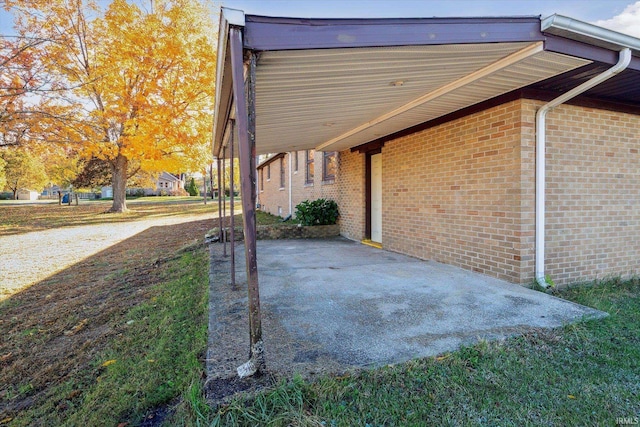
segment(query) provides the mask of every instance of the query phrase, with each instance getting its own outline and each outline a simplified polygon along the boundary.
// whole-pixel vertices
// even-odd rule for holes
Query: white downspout
[[[288,167],[288,189],[289,211],[289,215],[291,218],[293,213],[292,198],[292,170],[293,156],[293,152],[289,152]],[[297,151],[296,154],[297,156]]]
[[[535,274],[536,282],[544,288],[548,286],[545,275],[545,203],[546,163],[545,159],[546,147],[546,114],[557,106],[594,87],[624,70],[630,63],[632,54],[628,47],[620,51],[618,62],[611,68],[542,106],[536,113],[536,185],[535,236]]]

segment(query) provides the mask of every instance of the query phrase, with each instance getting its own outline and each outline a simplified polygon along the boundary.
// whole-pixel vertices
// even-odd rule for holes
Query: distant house
[[[18,201],[19,200],[38,200],[38,195],[39,195],[37,191],[27,190],[19,190],[17,194]]]
[[[156,193],[159,194],[165,193],[168,194],[173,191],[180,190],[184,190],[184,178],[183,174],[177,176],[173,174],[166,172],[162,172],[158,178],[156,186]]]
[[[64,189],[57,185],[53,185],[43,189],[42,193],[40,194],[41,198],[52,199],[52,198],[57,199],[59,195],[59,193],[61,194],[65,194],[68,192],[68,188],[64,188]]]
[[[184,189],[184,174],[176,175],[166,172],[162,172],[158,177],[156,181],[156,188],[127,188],[127,195],[133,195],[138,196],[142,195],[146,196],[159,195],[176,195],[176,193],[181,193]],[[111,186],[105,186],[101,188],[101,198],[109,198],[113,197],[113,191]]]
[[[113,196],[113,191],[111,186],[103,186],[101,189],[101,198],[112,198]]]

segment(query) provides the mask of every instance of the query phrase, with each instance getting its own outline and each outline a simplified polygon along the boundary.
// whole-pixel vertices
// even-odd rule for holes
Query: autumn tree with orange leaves
[[[6,0],[6,7],[14,13],[19,39],[32,44],[28,49],[29,59],[39,74],[33,77],[39,83],[31,95],[29,116],[33,119],[29,128],[30,141],[60,144],[87,159],[101,159],[109,164],[114,197],[111,212],[126,212],[126,180],[137,172],[200,170],[208,163],[212,108],[214,95],[215,53],[209,9],[199,0],[151,0],[139,1],[113,0],[104,11],[92,0]]]
[[[26,39],[20,37],[3,35],[0,39],[0,148],[16,147],[22,144],[26,138],[29,127],[26,118],[26,110],[24,104],[26,95],[40,89],[42,83],[34,76],[39,71],[34,59],[33,49],[43,41]]]

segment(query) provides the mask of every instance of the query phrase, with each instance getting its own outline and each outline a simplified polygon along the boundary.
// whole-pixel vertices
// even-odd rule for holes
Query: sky
[[[540,16],[545,17],[555,13],[567,16],[629,34],[640,37],[640,0],[223,0],[219,2],[226,7],[243,10],[247,14],[288,17],[313,18],[350,18],[397,17],[514,16]],[[4,2],[0,0],[0,35],[11,34],[11,18],[1,7]],[[133,0],[145,4],[149,0]],[[109,0],[99,0],[103,3]]]

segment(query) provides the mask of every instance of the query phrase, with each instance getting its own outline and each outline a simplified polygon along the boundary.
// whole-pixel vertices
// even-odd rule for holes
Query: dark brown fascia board
[[[566,104],[609,111],[636,115],[640,115],[640,105],[637,105],[594,98],[584,96],[580,96],[566,102]],[[546,93],[544,100],[550,100],[555,98],[558,94],[554,93],[552,98],[549,97],[550,93]],[[535,99],[540,99],[530,96],[526,96],[528,92],[525,92],[525,96],[522,98]]]
[[[619,58],[618,52],[601,47],[591,45],[578,41],[572,40],[549,34],[545,34],[546,38],[544,45],[545,51],[557,53],[587,59],[593,61],[612,65],[617,63]],[[627,68],[634,70],[640,70],[640,58],[634,56]]]
[[[543,41],[544,37],[540,29],[540,17],[470,18],[462,18],[350,19],[312,19],[278,18],[250,15],[245,15],[245,48],[261,51],[367,47],[401,46],[509,42],[530,42]]]
[[[469,115],[519,99],[527,99],[538,100],[547,102],[552,100],[559,96],[557,92],[552,92],[526,88],[513,91],[456,111],[429,121],[410,127],[400,131],[355,147],[351,148],[351,152],[357,151],[361,153],[366,153],[379,148],[383,147],[385,143],[403,137],[458,119],[465,117]],[[636,105],[614,102],[598,99],[579,96],[565,103],[566,104],[584,107],[631,114],[640,115],[640,106]]]
[[[381,152],[381,149],[384,147],[385,141],[379,140],[374,141],[357,146],[350,149],[351,152],[368,153],[374,154],[377,152]]]
[[[259,170],[263,168],[269,164],[273,162],[277,159],[282,158],[284,157],[286,153],[279,153],[265,160],[257,166],[258,171]]]

